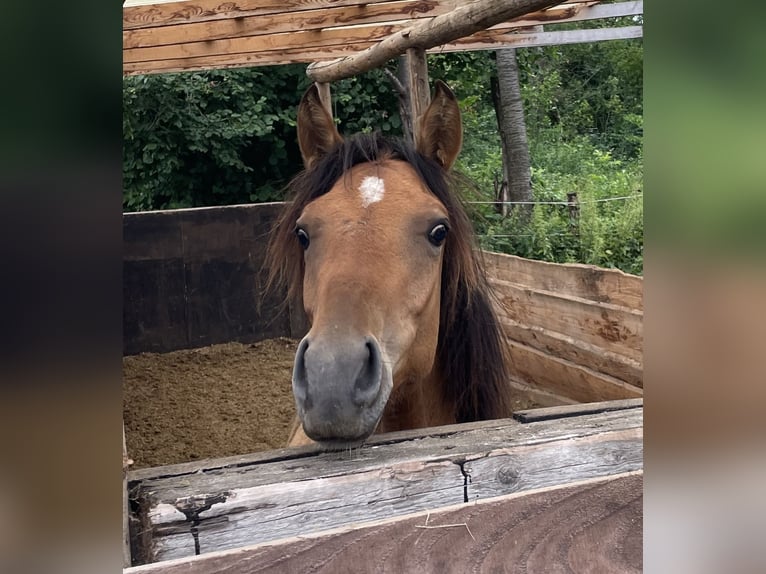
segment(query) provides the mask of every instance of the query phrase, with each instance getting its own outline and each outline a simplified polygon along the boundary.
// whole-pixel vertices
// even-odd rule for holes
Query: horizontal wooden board
[[[289,2],[281,9],[272,2],[215,3],[190,1],[124,7],[123,68],[125,74],[309,62],[338,58],[366,49],[397,31],[413,26],[421,18],[441,17],[460,4],[455,0],[402,0],[366,3],[342,1],[334,2],[305,0]],[[529,14],[430,50],[441,52],[461,50],[494,49],[501,45],[541,45],[558,42],[593,41],[626,36],[624,32],[605,30],[611,35],[598,38],[600,31],[576,31],[582,38],[576,38],[568,32],[544,32],[533,36],[512,33],[522,28],[549,22],[567,22],[639,13],[643,10],[642,2],[623,2],[589,7],[586,3],[569,3]]]
[[[344,527],[322,533],[306,534],[280,541],[127,569],[124,574],[208,574],[220,572],[256,573],[271,572],[411,572],[442,574],[472,572],[591,572],[642,573],[643,472],[634,472],[601,479],[584,481],[411,514],[402,517]]]
[[[232,68],[250,66],[280,65],[298,63],[307,63],[349,56],[372,46],[375,42],[361,39],[355,42],[326,46],[316,46],[275,49],[259,52],[229,53],[188,57],[181,56],[167,59],[132,62],[123,62],[123,73],[127,75]],[[597,32],[586,39],[569,31],[535,33],[534,35],[501,33],[496,37],[486,37],[479,42],[472,36],[426,50],[430,54],[464,51],[493,50],[504,47],[520,48],[571,43],[600,41]],[[632,27],[624,35],[619,31],[624,29],[605,29],[602,40],[641,37],[641,27]]]
[[[171,26],[125,27],[123,34],[123,49],[215,40],[248,36],[352,26],[375,23],[401,21],[405,25],[412,25],[417,19],[445,14],[459,5],[459,0],[396,0],[394,1],[365,3],[348,6],[334,2],[318,9],[304,9],[297,11],[288,7],[284,11],[258,13],[253,15],[212,19],[191,17],[180,21]],[[570,4],[536,12],[493,27],[492,30],[506,30],[555,22],[560,23],[641,13],[641,2],[623,2],[615,4],[599,5],[589,7],[585,4]]]
[[[643,310],[643,277],[631,275],[615,269],[606,269],[590,265],[553,263],[533,260],[511,255],[489,252],[484,252],[484,257],[488,272],[492,277],[532,288],[604,303],[623,306],[633,310]]]
[[[123,49],[140,47],[179,44],[189,42],[201,42],[222,39],[311,30],[320,30],[333,27],[400,21],[412,22],[413,18],[443,14],[454,8],[455,0],[449,2],[429,0],[403,0],[399,1],[342,7],[336,6],[315,10],[294,13],[286,12],[237,18],[230,18],[204,22],[181,23],[167,27],[154,27],[123,31]]]
[[[533,422],[538,422],[543,420],[556,419],[571,416],[581,416],[585,414],[592,414],[617,410],[622,410],[643,407],[643,399],[626,399],[624,400],[605,401],[590,403],[581,403],[541,408],[527,409],[520,411],[514,412],[513,417],[514,419],[524,423]]]
[[[214,468],[130,482],[131,497],[141,510],[137,524],[142,535],[134,550],[136,559],[161,560],[242,546],[339,526],[350,523],[406,514],[412,512],[554,484],[563,477],[570,481],[591,478],[642,468],[642,408],[522,424],[515,421],[489,421],[444,435],[405,439],[383,444],[366,445],[351,452],[325,453],[297,449],[294,459],[287,455],[281,460]],[[484,460],[497,458],[504,469],[518,460],[513,481],[507,478],[512,472],[494,473]]]
[[[561,358],[611,376],[635,386],[643,388],[643,367],[642,363],[575,338],[551,331],[543,327],[522,325],[508,318],[502,318],[502,324],[505,335],[509,338],[556,357]]]
[[[512,340],[507,339],[510,356],[509,370],[512,377],[520,381],[570,399],[576,402],[593,402],[643,397],[643,390],[613,377],[563,359],[552,356]]]
[[[526,327],[540,327],[614,354],[626,357],[640,364],[643,359],[643,312],[612,304],[597,302],[582,298],[520,285],[494,278],[491,283],[497,298],[497,310],[501,320],[508,319],[513,323]]]

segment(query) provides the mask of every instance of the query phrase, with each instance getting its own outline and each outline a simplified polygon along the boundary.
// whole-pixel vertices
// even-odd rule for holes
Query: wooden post
[[[319,92],[320,100],[332,118],[333,115],[332,104],[330,88],[330,82],[315,82]]]
[[[410,114],[412,121],[413,141],[417,147],[419,130],[420,119],[426,110],[430,102],[430,91],[428,77],[428,70],[425,50],[421,48],[411,48],[406,51],[407,58],[408,86],[410,93],[409,104],[410,102]]]
[[[568,192],[567,195],[568,208],[570,223],[573,227],[577,226],[579,219],[579,205],[578,201],[577,192]]]

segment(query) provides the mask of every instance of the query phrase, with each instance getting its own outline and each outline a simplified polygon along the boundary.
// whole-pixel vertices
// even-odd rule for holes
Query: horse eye
[[[303,249],[305,250],[309,247],[310,241],[308,234],[305,230],[301,228],[297,228],[295,232],[297,236],[299,242]]]
[[[448,229],[446,225],[442,224],[438,224],[429,232],[428,237],[430,242],[435,246],[441,246],[445,240],[447,235]]]

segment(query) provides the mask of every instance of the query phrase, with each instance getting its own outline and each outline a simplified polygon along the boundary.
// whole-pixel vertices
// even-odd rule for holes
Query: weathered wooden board
[[[593,414],[617,410],[624,410],[632,408],[643,408],[643,399],[626,399],[622,400],[603,401],[588,403],[581,403],[529,409],[513,412],[513,419],[526,423],[552,419],[558,419],[571,416],[581,416],[587,414]]]
[[[302,309],[291,308],[289,314],[281,312],[280,307],[286,297],[285,293],[263,293],[265,252],[269,233],[282,204],[262,204],[124,214],[123,225],[123,351],[127,355],[142,352],[162,352],[234,341],[251,342],[278,336],[301,336],[291,331],[301,325]]]
[[[605,374],[567,360],[555,357],[507,338],[507,346],[510,356],[509,370],[512,377],[520,381],[578,402],[593,402],[607,400],[614,400],[643,397],[643,389]]]
[[[486,499],[481,501],[407,515],[402,517],[336,529],[264,544],[127,569],[124,574],[206,574],[221,572],[326,572],[330,573],[411,572],[442,574],[471,572],[548,573],[583,572],[642,573],[642,472],[634,472],[620,475]]]
[[[585,365],[594,370],[609,375],[643,389],[643,366],[641,362],[604,349],[596,345],[587,343],[574,337],[552,331],[542,326],[528,325],[523,325],[506,317],[501,320],[505,335],[510,339],[519,342],[555,357],[561,358],[580,365]]]
[[[491,282],[499,303],[496,307],[501,319],[506,318],[515,323],[524,326],[539,327],[594,346],[608,352],[626,357],[638,363],[643,361],[643,312],[612,304],[598,302],[578,297],[521,285],[494,278]]]
[[[452,13],[456,9],[474,13],[459,0],[405,0],[366,2],[355,0],[291,0],[287,2],[241,0],[223,3],[206,0],[189,0],[182,2],[126,3],[123,9],[123,61],[125,74],[317,61],[346,57],[369,48],[398,32],[406,39],[436,18],[451,18],[456,25],[464,25],[467,17]],[[418,44],[440,52],[460,50],[493,49],[502,44],[512,44],[519,47],[529,42],[539,45],[560,41],[575,42],[627,37],[621,28],[583,31],[544,32],[528,37],[513,33],[521,28],[554,22],[569,22],[642,13],[643,2],[634,1],[603,5],[590,2],[567,2],[542,10],[533,11],[464,37],[453,37],[445,42]],[[489,2],[489,10],[502,9]],[[575,33],[583,38],[564,38]],[[608,37],[598,36],[605,31]],[[532,0],[518,0],[519,4]]]
[[[590,265],[576,264],[561,264],[538,261],[505,254],[485,252],[484,258],[487,269],[491,277],[520,285],[563,295],[567,295],[593,301],[626,307],[631,310],[643,310],[643,277],[628,274],[616,269],[605,269]]]
[[[642,408],[631,409],[522,424],[513,420],[473,423],[461,432],[458,424],[447,434],[397,439],[387,443],[383,434],[378,442],[347,453],[321,453],[301,448],[291,455],[288,448],[280,452],[275,460],[224,466],[212,462],[209,469],[185,467],[177,472],[166,466],[163,476],[131,481],[131,497],[140,509],[141,536],[133,559],[141,561],[156,561],[233,548],[357,522],[377,519],[569,481],[598,477],[642,468]]]

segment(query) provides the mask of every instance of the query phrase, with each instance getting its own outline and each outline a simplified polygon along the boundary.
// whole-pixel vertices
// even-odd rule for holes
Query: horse
[[[413,144],[377,132],[341,137],[314,84],[300,100],[297,117],[298,142],[305,169],[288,184],[288,200],[275,225],[267,250],[269,285],[286,287],[289,299],[302,303],[311,328],[298,345],[294,362],[292,384],[297,413],[288,446],[316,443],[328,451],[359,447],[371,434],[511,416],[511,400],[504,339],[469,217],[458,195],[460,178],[451,169],[462,146],[462,122],[456,97],[446,84],[436,80],[432,100],[419,121]]]

